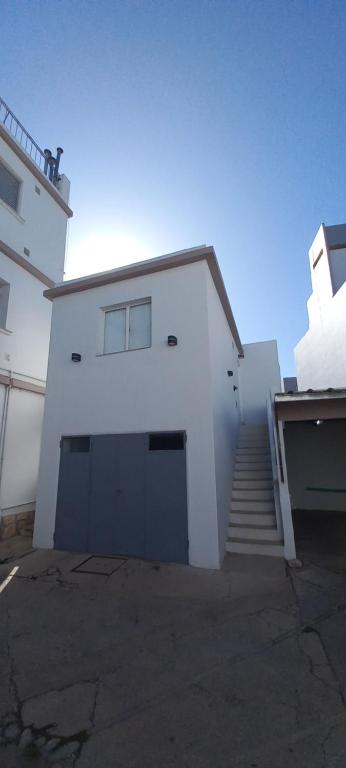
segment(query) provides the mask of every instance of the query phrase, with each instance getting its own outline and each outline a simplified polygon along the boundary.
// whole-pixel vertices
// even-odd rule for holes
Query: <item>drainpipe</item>
[[[3,409],[0,432],[0,518],[1,516],[1,494],[2,478],[4,458],[5,448],[5,443],[7,423],[9,404],[11,384],[6,385]],[[10,373],[10,380],[12,380],[12,377]]]

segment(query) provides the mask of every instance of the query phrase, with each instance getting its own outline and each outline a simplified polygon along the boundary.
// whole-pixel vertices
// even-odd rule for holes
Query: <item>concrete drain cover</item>
[[[78,573],[95,574],[109,576],[123,566],[128,560],[116,557],[98,556],[90,556],[76,567],[71,570]]]

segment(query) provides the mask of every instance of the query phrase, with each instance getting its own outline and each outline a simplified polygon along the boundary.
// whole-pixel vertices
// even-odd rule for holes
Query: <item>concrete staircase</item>
[[[266,425],[241,425],[239,436],[233,484],[229,527],[226,548],[228,552],[248,554],[278,556],[283,557],[284,552],[276,522],[272,472],[268,430]]]

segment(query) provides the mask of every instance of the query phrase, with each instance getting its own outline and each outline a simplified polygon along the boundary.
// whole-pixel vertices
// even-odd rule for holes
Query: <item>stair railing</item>
[[[275,510],[278,530],[284,542],[284,553],[287,560],[295,559],[296,555],[294,533],[286,465],[282,424],[277,424],[275,416],[274,391],[270,391],[267,400],[267,417],[273,479]]]
[[[5,126],[7,130],[16,140],[26,153],[45,175],[48,175],[47,170],[45,167],[46,162],[46,158],[42,150],[30,135],[1,97],[0,98],[0,122]]]

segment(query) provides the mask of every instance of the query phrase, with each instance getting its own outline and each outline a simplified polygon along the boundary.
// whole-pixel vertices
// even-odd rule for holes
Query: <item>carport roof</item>
[[[111,283],[118,282],[182,266],[204,260],[207,262],[214,283],[229,326],[240,355],[244,355],[243,349],[220,269],[213,246],[202,245],[168,254],[116,268],[108,271],[102,272],[63,282],[45,291],[44,296],[51,300],[63,296],[91,289]]]
[[[274,398],[276,414],[279,420],[292,421],[310,421],[320,419],[331,419],[346,418],[346,389],[337,389],[329,388],[325,390],[310,390],[287,393],[277,393]]]

